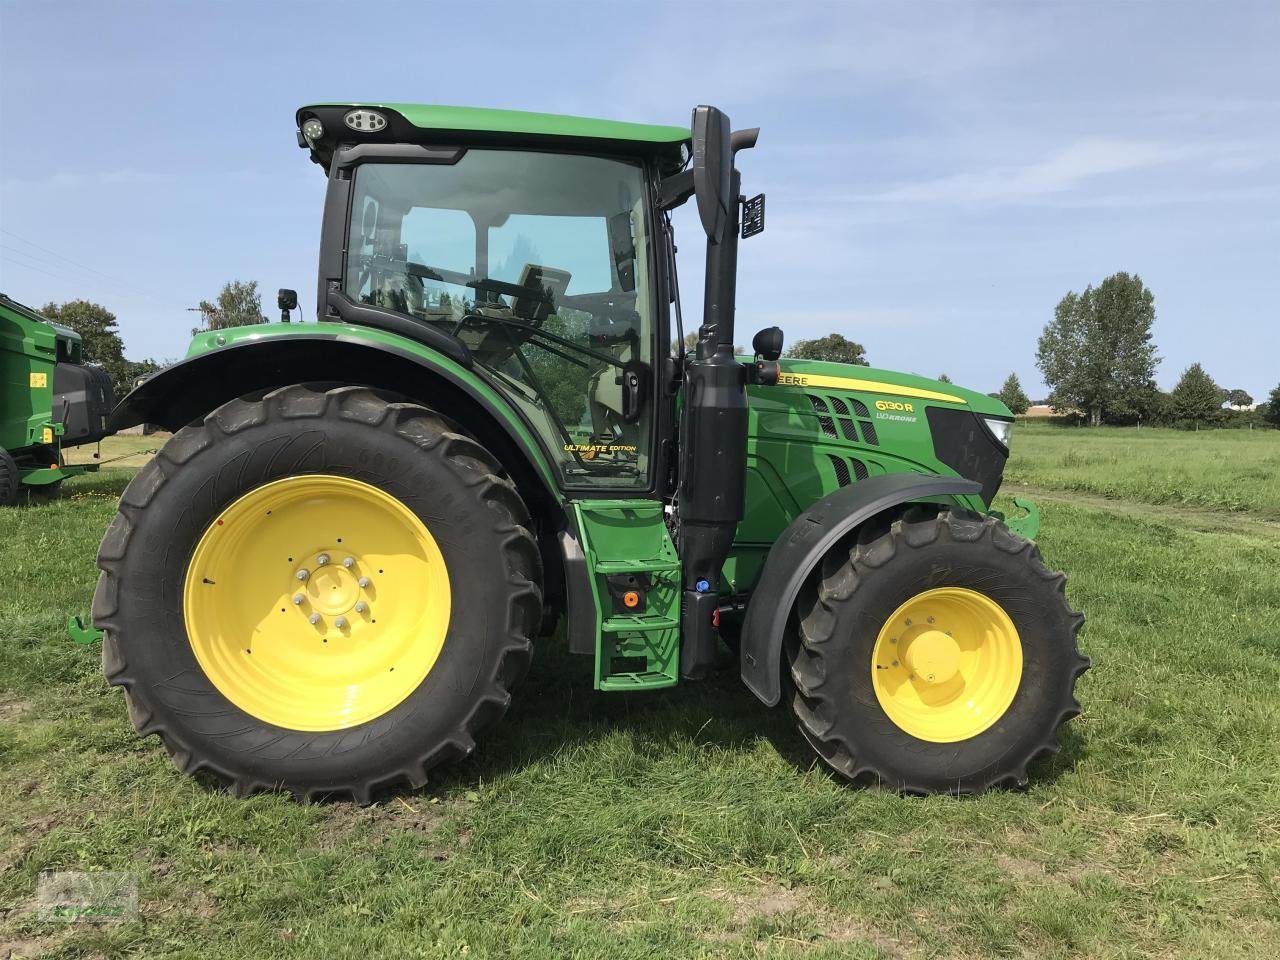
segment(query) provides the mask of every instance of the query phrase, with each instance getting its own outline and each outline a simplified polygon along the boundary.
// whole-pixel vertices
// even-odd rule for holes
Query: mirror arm
[[[731,132],[730,143],[732,151],[735,154],[741,150],[753,148],[755,146],[759,136],[760,128],[756,127]]]
[[[657,207],[663,211],[668,211],[685,203],[694,194],[694,181],[693,170],[686,170],[663,179],[658,183]]]

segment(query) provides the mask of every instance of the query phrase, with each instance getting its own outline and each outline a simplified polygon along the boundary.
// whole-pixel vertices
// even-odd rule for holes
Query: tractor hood
[[[897,472],[933,473],[950,471],[982,485],[982,501],[988,506],[1000,483],[1009,448],[1012,416],[1004,404],[990,396],[949,383],[908,374],[840,363],[783,359],[777,385],[750,387],[753,433],[768,455],[781,457],[775,469],[792,480],[803,502],[813,502],[836,487],[873,476]],[[807,492],[802,490],[807,472],[798,465],[811,461],[816,464],[808,479],[817,486]]]

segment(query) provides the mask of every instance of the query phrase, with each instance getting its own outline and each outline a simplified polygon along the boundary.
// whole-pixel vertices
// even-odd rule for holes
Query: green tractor
[[[734,356],[737,243],[763,229],[764,197],[743,198],[734,155],[755,145],[757,130],[733,131],[721,110],[698,106],[689,128],[440,106],[324,104],[298,110],[297,141],[327,175],[314,323],[288,323],[298,295],[281,290],[282,322],[197,334],[185,359],[138,386],[113,413],[112,427],[154,422],[176,433],[129,485],[101,545],[94,607],[108,681],[123,688],[138,733],[159,735],[180,771],[212,775],[240,795],[277,788],[297,796],[344,795],[365,803],[379,789],[422,786],[433,767],[471,754],[480,735],[503,715],[530,662],[535,637],[563,634],[570,651],[593,658],[597,691],[642,692],[705,679],[717,663],[720,636],[739,654],[742,681],[767,707],[784,703],[819,756],[841,776],[911,793],[970,792],[1026,783],[1030,761],[1057,748],[1058,726],[1079,712],[1073,685],[1087,665],[1074,640],[1083,619],[1066,604],[1063,576],[1046,569],[1034,544],[1036,512],[1008,524],[988,509],[1001,481],[1013,417],[998,400],[951,384],[863,367],[783,359],[780,329],[757,333],[752,358]],[[706,238],[705,298],[696,349],[684,352],[670,211],[693,197]]]
[[[27,306],[0,293],[0,507],[56,499],[66,478],[98,469],[98,464],[66,465],[62,448],[96,442],[107,435],[106,421],[115,400],[111,380],[104,369],[83,363],[81,335],[67,327],[52,323]]]

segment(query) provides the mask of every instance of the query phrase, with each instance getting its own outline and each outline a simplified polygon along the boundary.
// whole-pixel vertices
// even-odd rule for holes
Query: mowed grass
[[[300,805],[273,795],[239,801],[177,775],[155,741],[134,738],[119,695],[100,678],[97,649],[77,647],[62,637],[65,616],[89,609],[96,545],[128,473],[110,470],[69,483],[64,503],[0,513],[0,948],[49,957],[717,957],[1275,957],[1280,947],[1280,536],[1248,521],[1208,533],[1186,528],[1164,510],[1144,517],[1047,499],[1041,547],[1053,565],[1069,571],[1071,601],[1089,615],[1081,646],[1095,661],[1077,688],[1087,713],[1067,726],[1062,753],[1037,765],[1031,789],[972,798],[909,798],[845,787],[814,765],[783,712],[760,707],[728,668],[714,680],[657,694],[624,696],[592,693],[589,663],[544,642],[507,718],[471,760],[447,770],[431,788],[361,809],[345,803]],[[131,870],[141,878],[141,917],[118,926],[58,925],[36,919],[29,908],[38,872],[51,868]],[[1016,451],[1051,441],[1023,430]]]
[[[1280,429],[1191,431],[1157,428],[1065,427],[1032,420],[1016,423],[1013,438],[1014,455],[1006,470],[1005,482],[1091,493],[1105,497],[1157,504],[1177,504],[1253,513],[1268,520],[1280,520]]]

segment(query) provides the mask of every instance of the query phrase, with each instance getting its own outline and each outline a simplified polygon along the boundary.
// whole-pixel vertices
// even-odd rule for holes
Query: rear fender
[[[878,514],[912,501],[927,500],[951,502],[953,498],[980,494],[981,484],[960,478],[898,473],[870,478],[837,490],[802,512],[782,533],[769,551],[758,585],[751,596],[741,634],[741,677],[749,689],[766,705],[773,706],[780,702],[782,645],[788,620],[801,587],[825,554],[842,537]]]
[[[458,424],[494,454],[508,471],[533,510],[537,501],[561,502],[552,471],[531,432],[500,395],[456,363],[425,351],[408,341],[402,346],[352,333],[302,333],[247,339],[194,355],[155,374],[126,396],[112,413],[107,426],[112,432],[141,423],[151,423],[175,431],[238,397],[294,383],[341,383],[365,385],[427,405]]]

